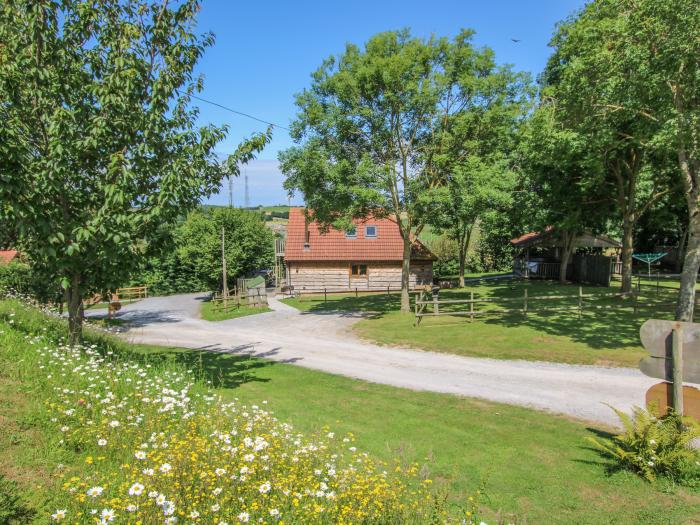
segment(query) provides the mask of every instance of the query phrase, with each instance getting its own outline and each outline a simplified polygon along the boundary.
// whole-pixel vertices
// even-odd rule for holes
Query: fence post
[[[640,292],[641,292],[641,275],[638,275],[637,278],[637,291]]]
[[[438,296],[439,295],[434,292],[432,294],[434,315],[438,316],[439,314],[439,305]]]
[[[580,321],[582,317],[583,301],[582,286],[579,286],[578,295],[578,315]]]
[[[390,295],[390,288],[391,287],[387,286],[387,295]]]
[[[327,289],[328,288],[324,287],[324,303],[327,302]]]
[[[632,291],[633,299],[633,309],[634,315],[636,315],[638,310],[638,294],[633,292]]]
[[[470,293],[470,322],[473,322],[474,320],[474,302],[473,304],[474,298],[474,293],[472,290]]]
[[[355,287],[355,294],[357,298],[358,296],[358,289],[359,288]]]
[[[524,289],[524,294],[523,301],[524,299],[523,308],[523,314],[527,319],[528,301],[528,293],[527,289]]]
[[[657,271],[657,295],[659,295],[660,291],[660,275]]]
[[[682,355],[683,344],[682,339],[682,328],[679,323],[673,330],[672,335],[672,355],[673,377],[673,405],[675,412],[679,415],[683,415],[684,410],[683,401],[683,385],[682,370],[683,366]]]

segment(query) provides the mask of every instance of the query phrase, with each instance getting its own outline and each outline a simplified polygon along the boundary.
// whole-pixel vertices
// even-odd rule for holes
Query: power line
[[[232,109],[223,105],[203,98],[193,94],[190,94],[191,97],[198,100],[218,107],[238,115],[246,117],[268,125],[289,131],[291,131],[289,128],[261,119],[249,114]]]

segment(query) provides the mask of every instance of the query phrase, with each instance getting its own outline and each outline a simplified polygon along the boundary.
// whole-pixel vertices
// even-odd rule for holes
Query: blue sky
[[[550,53],[548,44],[556,23],[583,6],[585,0],[546,0],[380,1],[303,1],[243,2],[232,0],[204,0],[198,23],[201,31],[212,31],[216,36],[216,44],[208,50],[197,68],[205,77],[204,91],[199,96],[286,127],[295,115],[294,94],[309,85],[310,75],[326,56],[342,52],[347,42],[361,44],[377,32],[409,27],[416,36],[454,36],[462,27],[476,30],[475,43],[479,46],[489,46],[495,51],[498,62],[513,65],[516,70],[527,71],[535,77],[541,72]],[[286,131],[276,128],[272,143],[247,168],[251,204],[275,204],[288,202],[276,160],[278,152],[293,144]],[[265,125],[198,101],[201,112],[200,123],[227,123],[230,128],[229,137],[217,148],[220,153],[230,153],[243,138],[265,129]],[[243,205],[243,177],[234,181],[234,205]],[[227,184],[220,194],[208,199],[211,204],[226,204],[228,200]],[[292,203],[300,203],[298,196]],[[514,44],[512,37],[521,41]]]

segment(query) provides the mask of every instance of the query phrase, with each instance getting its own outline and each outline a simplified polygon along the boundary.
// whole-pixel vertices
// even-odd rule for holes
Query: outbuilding
[[[355,220],[351,229],[346,231],[331,228],[323,233],[315,220],[307,220],[303,208],[292,208],[290,212],[284,256],[286,269],[286,283],[301,292],[372,290],[399,290],[401,286],[403,243],[397,224],[390,219],[369,217]],[[413,243],[410,266],[410,288],[432,284],[434,255],[417,239]]]

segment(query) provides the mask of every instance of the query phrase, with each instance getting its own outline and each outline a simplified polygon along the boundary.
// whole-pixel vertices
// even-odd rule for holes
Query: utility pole
[[[227,307],[228,294],[227,277],[227,273],[225,253],[225,235],[224,226],[222,226],[221,234],[222,250],[222,268],[223,288],[223,292],[224,306]]]
[[[250,208],[250,201],[249,190],[248,181],[247,168],[244,168],[244,178],[245,188],[244,201],[244,205],[245,209]]]

